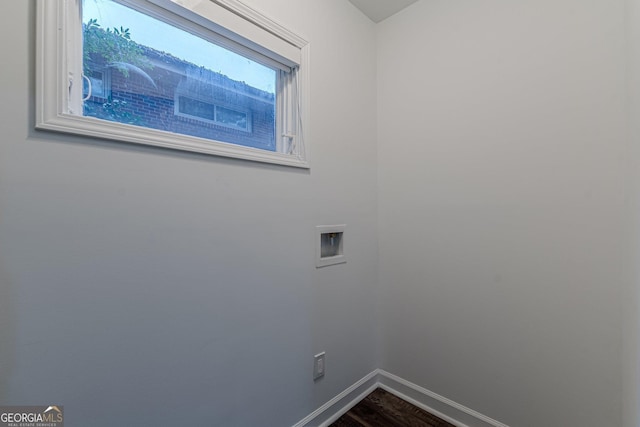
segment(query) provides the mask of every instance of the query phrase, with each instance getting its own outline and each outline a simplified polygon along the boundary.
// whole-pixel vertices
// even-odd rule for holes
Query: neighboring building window
[[[303,40],[235,0],[211,0],[194,12],[183,6],[179,0],[78,0],[78,3],[62,0],[50,0],[39,3],[38,81],[38,127],[160,146],[304,167],[308,167],[303,141],[306,82],[307,43]],[[46,69],[59,69],[61,73],[52,78]],[[58,25],[62,15],[71,25]],[[61,37],[50,37],[58,31],[67,32]]]
[[[108,70],[93,70],[84,74],[83,101],[92,97],[103,100],[108,98],[110,93],[110,83]]]
[[[239,111],[234,108],[228,108],[184,96],[178,96],[176,102],[175,111],[177,115],[185,117],[193,118],[218,125],[245,131],[250,132],[250,112],[246,111]]]

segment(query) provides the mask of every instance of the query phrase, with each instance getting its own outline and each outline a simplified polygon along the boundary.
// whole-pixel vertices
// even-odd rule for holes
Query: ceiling
[[[405,8],[411,4],[416,2],[418,0],[348,0],[359,9],[373,21],[377,23],[383,20]]]

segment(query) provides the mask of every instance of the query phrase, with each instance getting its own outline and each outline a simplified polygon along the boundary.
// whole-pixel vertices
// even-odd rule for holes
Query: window
[[[87,100],[92,97],[98,99],[105,99],[109,98],[110,82],[108,70],[92,70],[92,71],[84,74],[83,100]]]
[[[236,0],[49,0],[38,4],[37,128],[46,129],[199,152],[308,168],[303,130],[306,123],[308,43]]]
[[[250,132],[251,117],[249,111],[237,111],[235,106],[228,108],[184,96],[178,96],[177,100],[175,103],[176,114],[213,123],[218,125]],[[272,127],[270,122],[267,126]]]

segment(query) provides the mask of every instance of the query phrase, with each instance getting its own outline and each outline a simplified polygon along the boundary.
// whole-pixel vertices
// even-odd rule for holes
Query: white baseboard
[[[433,392],[383,370],[378,370],[378,383],[380,387],[401,398],[459,427],[510,427],[502,423],[440,395]]]
[[[326,427],[335,421],[364,398],[378,387],[378,369],[370,373],[329,401],[305,418],[294,425],[293,427]]]
[[[359,402],[376,388],[381,388],[441,418],[458,427],[510,427],[502,423],[435,393],[392,374],[380,369],[376,369],[370,373],[296,424],[292,427],[327,427]]]

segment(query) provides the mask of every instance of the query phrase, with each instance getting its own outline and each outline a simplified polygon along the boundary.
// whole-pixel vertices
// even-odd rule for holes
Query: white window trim
[[[36,81],[36,128],[174,149],[309,169],[308,145],[309,115],[309,43],[277,23],[237,0],[146,0],[151,4],[159,5],[200,25],[208,24],[219,29],[219,25],[208,19],[212,7],[222,8],[228,12],[221,23],[236,31],[244,31],[242,35],[229,31],[223,35],[233,40],[292,65],[299,61],[297,92],[298,98],[297,119],[293,129],[277,129],[277,146],[282,146],[282,140],[288,140],[293,148],[290,153],[274,152],[196,137],[103,120],[74,114],[74,109],[81,108],[82,86],[83,82],[81,61],[68,61],[69,51],[82,52],[81,37],[71,31],[82,31],[76,27],[81,18],[73,14],[80,11],[79,0],[49,0],[37,2]],[[79,85],[80,89],[72,100],[72,85]],[[283,49],[278,52],[269,49]]]

